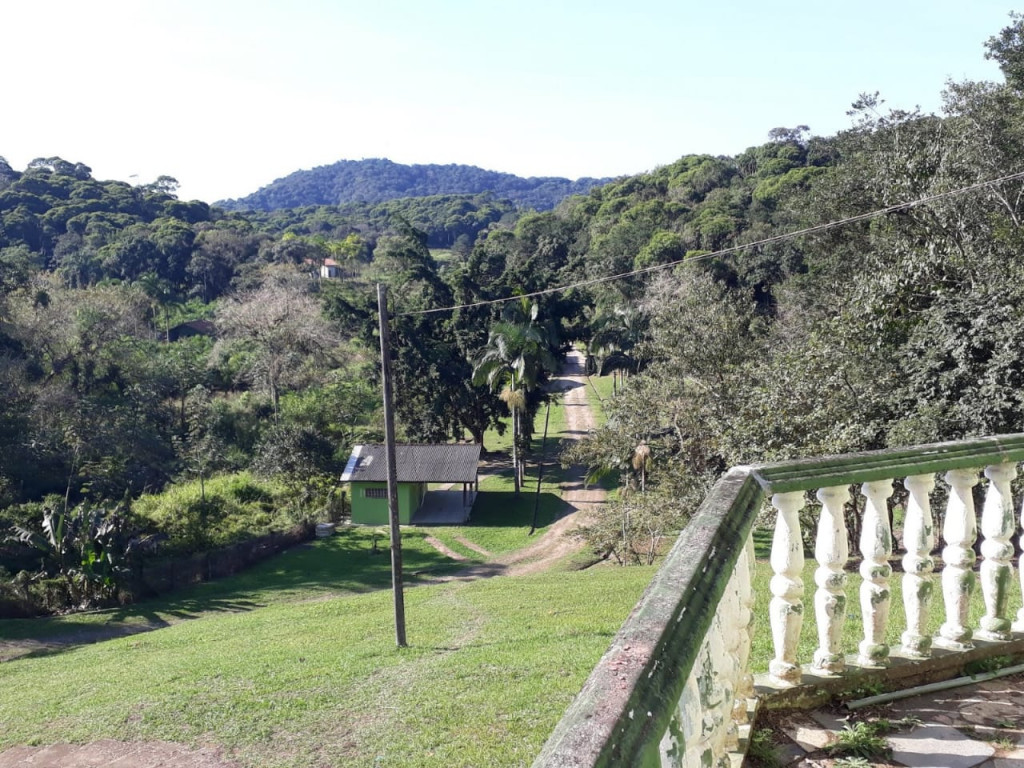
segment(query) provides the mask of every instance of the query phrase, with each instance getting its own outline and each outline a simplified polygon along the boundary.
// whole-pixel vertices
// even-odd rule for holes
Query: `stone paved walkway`
[[[824,748],[836,740],[836,735],[847,723],[884,718],[895,721],[907,718],[918,724],[904,727],[886,736],[893,755],[887,760],[862,763],[877,768],[908,767],[919,768],[1024,768],[1024,675],[1017,675],[938,692],[920,695],[854,713],[821,710],[807,713],[787,713],[778,721],[784,741],[778,750],[782,765],[798,768],[830,768],[844,765],[838,758],[830,757]]]

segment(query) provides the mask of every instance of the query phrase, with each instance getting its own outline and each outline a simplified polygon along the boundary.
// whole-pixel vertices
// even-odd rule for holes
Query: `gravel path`
[[[562,485],[562,496],[568,507],[535,544],[508,555],[503,561],[509,568],[509,575],[518,575],[546,570],[559,560],[581,549],[584,543],[571,533],[597,508],[606,501],[606,491],[599,487],[585,488],[586,469],[581,466],[573,466],[568,471]],[[594,416],[587,399],[587,379],[584,373],[584,355],[573,349],[568,355],[562,374],[553,381],[553,387],[563,391],[566,417],[566,429],[569,439],[583,439],[595,426]]]

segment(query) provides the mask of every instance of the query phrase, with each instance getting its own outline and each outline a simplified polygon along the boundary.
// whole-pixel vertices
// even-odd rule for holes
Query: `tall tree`
[[[500,322],[491,327],[486,345],[474,363],[473,378],[475,383],[485,383],[493,390],[500,390],[500,396],[511,412],[513,431],[512,458],[513,462],[515,493],[519,494],[523,471],[522,453],[524,448],[522,418],[527,409],[527,394],[535,389],[544,373],[555,371],[557,364],[550,350],[543,327],[535,323],[537,306],[533,305],[530,323]]]
[[[221,304],[216,315],[216,323],[224,341],[243,355],[241,374],[268,394],[275,416],[278,412],[282,392],[288,387],[298,385],[308,372],[308,362],[322,363],[337,351],[340,339],[336,331],[323,316],[319,303],[304,287],[292,281],[270,282],[256,290],[233,295]]]

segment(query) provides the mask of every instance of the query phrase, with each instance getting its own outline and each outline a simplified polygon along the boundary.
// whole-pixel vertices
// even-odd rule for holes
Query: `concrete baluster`
[[[770,559],[770,563],[774,574],[770,582],[770,590],[773,596],[770,602],[769,613],[775,656],[769,665],[769,676],[772,683],[781,686],[793,686],[801,681],[801,670],[795,658],[802,624],[803,612],[802,596],[804,591],[802,576],[804,558],[798,513],[804,504],[803,492],[773,494],[771,502],[777,514]]]
[[[942,552],[944,567],[941,577],[946,619],[934,640],[934,645],[948,650],[961,651],[973,648],[971,629],[966,626],[970,600],[975,584],[973,569],[976,557],[972,547],[977,536],[977,524],[972,489],[980,481],[976,471],[959,469],[947,472],[943,478],[951,487],[943,529],[943,538],[946,544]]]
[[[890,650],[884,640],[890,604],[889,582],[892,570],[887,558],[892,554],[892,537],[886,501],[894,490],[891,479],[864,483],[862,489],[866,502],[859,546],[862,557],[860,572],[862,579],[860,599],[864,631],[864,638],[859,645],[858,663],[864,666],[883,666]]]
[[[843,486],[819,489],[816,495],[822,506],[816,535],[815,558],[819,565],[815,572],[816,591],[814,600],[819,644],[814,656],[813,667],[820,673],[828,675],[840,674],[844,668],[844,657],[841,645],[842,632],[845,621],[847,598],[845,592],[847,579],[844,569],[849,556],[848,539],[843,508],[850,497],[849,487]]]
[[[932,638],[924,634],[933,587],[933,577],[934,561],[930,554],[935,542],[934,525],[929,496],[935,485],[935,478],[933,474],[910,476],[903,481],[909,495],[904,523],[904,543],[906,551],[902,559],[904,573],[902,584],[907,629],[903,633],[901,638],[904,654],[916,658],[930,657]]]
[[[981,618],[979,631],[975,633],[978,638],[993,641],[1003,641],[1011,639],[1011,623],[1008,613],[1009,587],[1014,574],[1011,559],[1015,553],[1011,539],[1016,527],[1010,485],[1018,470],[1013,462],[986,467],[984,474],[990,481],[982,511],[981,522],[982,541],[981,546],[982,561],[979,574],[985,607],[985,615]]]

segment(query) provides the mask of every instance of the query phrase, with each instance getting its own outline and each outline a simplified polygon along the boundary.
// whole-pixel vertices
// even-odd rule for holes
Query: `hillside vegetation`
[[[1024,23],[1015,17],[986,47],[1006,75],[1003,83],[950,82],[939,115],[889,108],[879,95],[864,94],[851,106],[852,128],[832,136],[816,136],[805,126],[772,129],[766,143],[729,158],[690,154],[654,171],[604,184],[541,213],[513,211],[485,195],[242,214],[174,199],[172,179],[145,187],[93,180],[87,167],[55,158],[37,160],[19,172],[0,162],[0,386],[0,515],[7,526],[40,532],[59,510],[78,510],[81,532],[119,510],[127,542],[142,530],[159,540],[166,532],[132,517],[131,503],[142,494],[245,470],[283,490],[288,517],[296,521],[334,513],[337,476],[352,444],[380,437],[375,283],[389,286],[397,417],[405,441],[484,440],[490,430],[510,430],[517,465],[529,454],[534,418],[547,396],[544,385],[569,343],[586,346],[591,369],[615,376],[617,396],[603,405],[609,421],[570,456],[621,485],[590,537],[594,549],[625,562],[644,561],[660,538],[678,531],[719,473],[735,464],[1024,430],[1024,180]],[[28,535],[0,547],[10,593],[23,600],[68,562]],[[78,543],[84,578],[95,578],[96,546]],[[328,258],[339,266],[341,278],[320,277]],[[214,503],[200,510],[214,518],[223,511]]]
[[[399,198],[457,194],[461,195],[492,194],[498,198],[510,200],[519,207],[548,211],[569,195],[585,193],[610,179],[581,178],[575,181],[557,177],[522,177],[466,165],[403,165],[386,159],[341,160],[333,164],[295,172],[270,184],[243,198],[218,202],[217,206],[229,210],[271,210],[319,205],[337,205],[351,202],[376,203]]]

